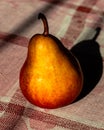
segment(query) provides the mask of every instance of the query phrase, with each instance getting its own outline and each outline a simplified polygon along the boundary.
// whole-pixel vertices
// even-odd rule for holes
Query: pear
[[[74,101],[77,98],[81,91],[83,86],[83,75],[79,62],[75,56],[66,48],[64,46],[59,39],[49,33],[49,29],[47,20],[44,14],[40,13],[39,12],[38,18],[42,20],[44,26],[44,30],[43,34],[36,34],[31,38],[28,46],[28,50],[26,59],[21,69],[20,74],[20,87],[21,89],[23,94],[29,102],[37,106],[44,108],[57,108],[62,107],[68,105]]]

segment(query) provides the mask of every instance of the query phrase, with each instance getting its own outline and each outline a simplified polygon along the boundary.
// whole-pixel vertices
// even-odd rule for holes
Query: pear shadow
[[[96,39],[92,39],[90,40],[85,40],[80,42],[73,47],[72,46],[71,52],[76,56],[80,63],[82,70],[84,78],[83,88],[80,94],[76,100],[75,101],[75,102],[83,98],[89,94],[96,86],[100,79],[102,75],[103,69],[103,64],[102,60],[103,61],[101,56],[100,51],[99,43],[94,40]]]

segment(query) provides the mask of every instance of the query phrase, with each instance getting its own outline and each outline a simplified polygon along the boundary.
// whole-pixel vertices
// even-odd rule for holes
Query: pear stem
[[[49,33],[48,21],[47,20],[44,14],[40,13],[39,12],[38,19],[42,19],[44,27],[44,32],[43,33],[44,35],[48,35]]]

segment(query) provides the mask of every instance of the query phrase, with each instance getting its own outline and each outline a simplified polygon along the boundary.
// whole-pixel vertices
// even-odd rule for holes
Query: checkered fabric
[[[104,130],[104,76],[103,72],[104,54],[104,0],[16,0],[0,0],[0,130]],[[48,19],[49,27],[49,32],[53,35],[60,39],[66,48],[71,49],[75,51],[77,47],[78,43],[84,44],[83,40],[89,40],[93,38],[96,32],[96,27],[101,27],[101,31],[96,40],[99,46],[99,55],[101,55],[102,61],[93,60],[93,56],[96,59],[97,54],[93,53],[97,50],[93,49],[88,49],[87,45],[85,50],[82,49],[81,55],[89,54],[82,60],[87,61],[89,57],[93,69],[87,78],[90,77],[86,82],[88,88],[93,86],[91,90],[81,98],[77,101],[71,104],[61,108],[53,109],[46,109],[40,108],[28,102],[25,98],[21,92],[19,84],[19,76],[20,70],[26,58],[27,54],[27,49],[28,43],[30,39],[34,34],[39,33],[43,33],[43,26],[41,21],[39,21],[37,17],[40,12],[44,13]],[[85,63],[86,70],[89,64]],[[92,46],[95,47],[91,42]],[[90,59],[92,55],[92,60]],[[93,82],[89,81],[93,80]]]

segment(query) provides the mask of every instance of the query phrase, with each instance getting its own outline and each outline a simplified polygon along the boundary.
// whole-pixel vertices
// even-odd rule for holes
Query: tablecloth
[[[104,0],[20,0],[16,1],[12,0],[0,0],[0,130],[104,130],[104,76],[103,72],[104,54]],[[20,70],[24,62],[27,55],[27,51],[28,43],[30,39],[34,34],[39,33],[43,33],[43,27],[42,22],[38,19],[38,15],[40,12],[45,14],[47,18],[49,25],[49,33],[59,38],[66,48],[71,49],[77,55],[76,49],[78,44],[81,51],[81,55],[86,57],[82,59],[89,62],[84,62],[87,71],[92,70],[88,74],[87,79],[86,83],[88,88],[92,88],[89,90],[85,88],[83,96],[73,103],[63,107],[55,109],[47,109],[41,108],[32,104],[27,101],[21,92],[19,84],[19,78]],[[83,41],[92,39],[96,33],[96,28],[98,27],[102,28],[97,38],[95,43],[97,48],[97,52],[93,45],[83,47],[84,43]],[[88,65],[92,65],[92,69],[88,69]]]

